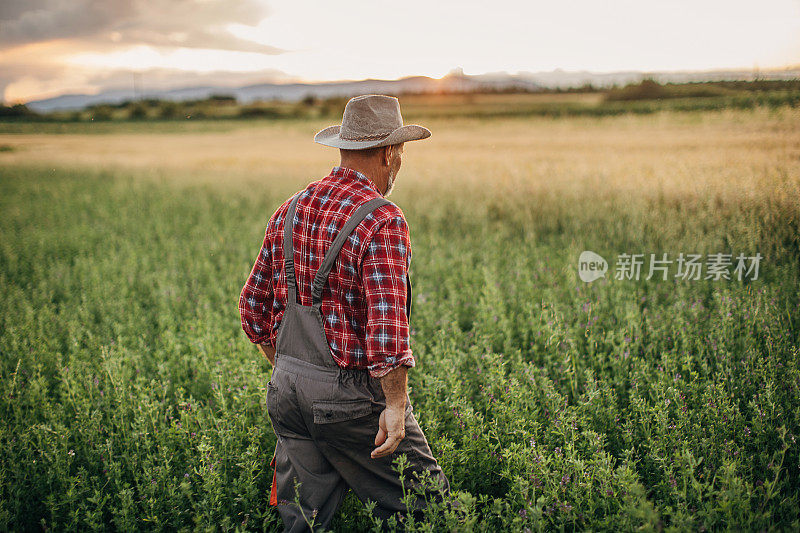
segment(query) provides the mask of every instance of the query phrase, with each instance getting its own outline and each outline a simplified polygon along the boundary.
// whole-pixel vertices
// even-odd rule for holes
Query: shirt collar
[[[376,185],[364,174],[355,170],[346,167],[334,166],[330,175],[337,178],[355,180],[363,183],[383,197],[383,194],[378,189]]]

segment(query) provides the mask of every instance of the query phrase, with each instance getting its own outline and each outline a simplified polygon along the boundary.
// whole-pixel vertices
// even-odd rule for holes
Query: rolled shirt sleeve
[[[264,241],[248,278],[240,294],[238,306],[243,330],[252,343],[274,345],[271,339],[272,333],[269,327],[273,310],[274,293],[270,244],[265,234]]]
[[[407,296],[406,275],[410,266],[411,254],[409,231],[406,221],[402,216],[397,216],[380,224],[366,248],[363,258],[361,272],[367,305],[366,343],[367,369],[374,378],[381,378],[400,365],[411,367],[416,366],[410,345],[410,331],[408,318],[406,314],[406,302]]]

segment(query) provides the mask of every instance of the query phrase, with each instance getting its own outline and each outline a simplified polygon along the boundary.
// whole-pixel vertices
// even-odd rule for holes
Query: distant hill
[[[206,85],[163,90],[141,91],[135,94],[132,88],[106,90],[96,94],[67,94],[52,98],[33,101],[26,104],[31,110],[44,113],[63,110],[75,110],[98,104],[115,104],[140,98],[180,101],[204,99],[216,94],[232,95],[242,104],[263,100],[278,100],[292,102],[311,96],[318,98],[348,97],[360,94],[376,93],[397,95],[411,93],[465,92],[482,92],[516,90],[535,92],[549,89],[577,87],[588,85],[600,88],[637,82],[646,77],[650,77],[662,83],[673,82],[764,79],[800,79],[800,68],[756,72],[750,71],[648,72],[631,71],[607,73],[594,73],[586,71],[569,72],[558,69],[550,72],[525,72],[513,75],[503,72],[478,75],[466,75],[457,69],[441,79],[417,76],[393,80],[370,79],[358,81],[344,81],[317,83],[267,83],[233,87]]]
[[[409,77],[397,80],[384,80],[370,79],[359,81],[350,81],[319,83],[268,83],[235,87],[209,86],[189,87],[167,90],[144,91],[136,94],[136,98],[152,98],[177,101],[204,99],[216,94],[232,95],[242,104],[263,100],[299,101],[308,96],[319,98],[342,97],[372,93],[399,95],[405,93],[470,92],[505,90],[537,91],[543,88],[534,82],[515,76],[508,75],[498,78],[485,78],[454,73],[439,79],[421,76]],[[26,106],[37,112],[47,112],[61,110],[74,110],[101,103],[115,104],[134,99],[133,89],[105,90],[97,94],[69,94],[47,99],[28,102]]]

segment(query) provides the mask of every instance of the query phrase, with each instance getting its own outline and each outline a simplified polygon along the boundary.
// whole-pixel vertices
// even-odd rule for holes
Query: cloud
[[[44,62],[37,64],[32,74],[30,63],[3,63],[0,67],[0,97],[5,96],[6,103],[14,103],[18,101],[34,101],[66,93],[79,94],[91,94],[111,90],[132,90],[135,72],[138,90],[145,94],[159,91],[192,87],[213,86],[220,87],[223,92],[225,87],[237,87],[261,83],[286,83],[300,81],[278,69],[259,69],[251,71],[214,70],[202,72],[172,68],[155,68],[134,70],[122,68],[69,67],[59,62]]]
[[[256,25],[268,15],[266,8],[253,0],[142,0],[135,2],[128,0],[4,0],[0,5],[0,50],[11,48],[32,43],[63,39],[109,46],[140,44],[163,47],[206,48],[274,54],[283,53],[281,49],[235,36],[226,29],[229,24]]]
[[[194,50],[196,54],[224,51],[229,54],[244,52],[258,54],[262,57],[285,53],[282,49],[236,35],[228,29],[232,26],[256,26],[270,14],[265,6],[257,0],[0,0],[0,100],[23,100],[65,91],[89,92],[104,89],[131,74],[122,67],[76,66],[70,58],[82,53],[107,54],[144,46],[158,51]],[[156,69],[146,73],[149,79],[162,85],[180,85],[193,79],[224,82],[229,80],[276,78],[284,77],[279,71],[267,71],[255,66],[251,75],[211,73],[193,75],[178,69]],[[169,83],[168,77],[173,75],[173,83]]]

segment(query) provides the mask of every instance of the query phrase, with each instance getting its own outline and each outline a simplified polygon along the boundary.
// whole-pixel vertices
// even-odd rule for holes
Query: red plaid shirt
[[[373,377],[382,377],[398,365],[413,367],[415,363],[410,347],[408,318],[406,312],[407,294],[406,277],[411,259],[409,229],[402,211],[394,203],[377,208],[360,223],[345,242],[323,289],[321,309],[325,333],[334,359],[341,368],[367,369]],[[310,306],[313,279],[334,239],[350,216],[364,203],[383,195],[363,173],[336,166],[328,176],[309,185],[301,195],[296,210],[300,231],[294,232],[295,264],[299,305]],[[278,328],[287,302],[287,290],[283,265],[283,225],[291,196],[277,210],[268,222],[262,247],[239,298],[239,310],[243,329],[251,342],[275,346]]]

